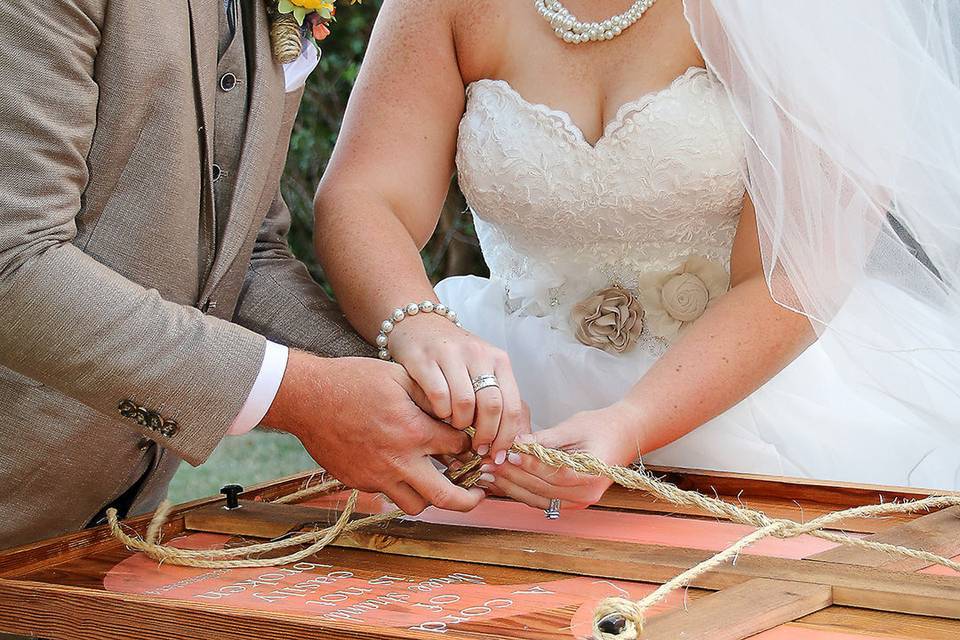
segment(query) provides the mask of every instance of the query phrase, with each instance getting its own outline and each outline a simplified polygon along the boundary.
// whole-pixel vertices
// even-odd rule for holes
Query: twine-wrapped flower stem
[[[580,473],[606,478],[626,488],[646,491],[671,504],[694,507],[730,521],[751,526],[757,529],[722,551],[677,576],[637,602],[621,598],[607,598],[599,604],[594,616],[594,634],[601,640],[634,640],[641,636],[646,612],[673,591],[688,585],[699,577],[742,552],[747,547],[767,537],[790,538],[807,534],[833,542],[918,559],[960,571],[960,563],[926,551],[851,537],[824,529],[844,519],[886,516],[897,513],[914,513],[960,506],[960,496],[936,496],[914,501],[863,506],[830,513],[805,523],[771,518],[762,513],[693,491],[682,490],[655,477],[638,464],[634,467],[612,466],[587,453],[549,449],[535,443],[515,443],[510,450],[516,453],[529,455],[548,465],[569,468]],[[360,493],[353,491],[336,523],[324,529],[295,534],[278,540],[213,550],[190,550],[159,544],[160,532],[172,506],[166,502],[157,510],[143,538],[125,532],[115,510],[109,509],[107,516],[113,535],[130,548],[137,550],[162,563],[205,568],[236,568],[278,566],[296,562],[319,552],[343,533],[389,521],[402,516],[400,509],[350,521]],[[469,488],[479,480],[482,457],[476,455],[466,465],[446,475],[460,486]],[[337,481],[331,480],[280,498],[275,502],[288,503],[346,488]],[[293,553],[278,557],[261,557],[265,554],[307,544]]]
[[[292,14],[278,14],[273,18],[270,30],[272,48],[275,59],[283,65],[294,61],[301,55],[303,49],[302,36],[302,27]]]

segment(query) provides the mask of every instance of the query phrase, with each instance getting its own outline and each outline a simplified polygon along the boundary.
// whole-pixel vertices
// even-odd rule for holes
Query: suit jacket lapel
[[[219,10],[217,2],[209,0],[188,0],[190,18],[195,82],[200,124],[202,163],[205,172],[201,211],[203,225],[201,231],[206,261],[201,276],[206,279],[212,266],[215,249],[216,230],[214,196],[211,188],[212,178],[213,123],[215,116],[215,96],[218,58]]]
[[[195,71],[202,112],[202,119],[208,145],[212,145],[213,140],[211,127],[214,117],[214,93],[216,88],[219,27],[219,13],[216,1],[206,0],[189,0],[190,14],[191,19],[194,57],[196,67]]]
[[[254,41],[248,44],[254,51],[250,82],[252,87],[245,138],[237,171],[235,189],[229,210],[218,215],[228,215],[221,245],[218,252],[203,296],[207,296],[228,271],[242,249],[251,231],[252,222],[258,212],[281,126],[284,97],[283,70],[273,59],[265,2],[255,1],[253,14],[244,19],[254,19]]]

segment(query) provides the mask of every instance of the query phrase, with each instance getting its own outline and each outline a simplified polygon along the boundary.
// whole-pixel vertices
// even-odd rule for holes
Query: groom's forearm
[[[264,354],[264,338],[242,327],[205,315],[199,311],[163,300],[156,291],[144,289],[95,261],[70,243],[60,243],[30,257],[16,269],[0,268],[0,364],[73,398],[130,428],[138,429],[194,464],[206,459],[239,413],[258,372]],[[159,430],[138,423],[138,416],[120,414],[125,401],[155,414],[165,422]]]

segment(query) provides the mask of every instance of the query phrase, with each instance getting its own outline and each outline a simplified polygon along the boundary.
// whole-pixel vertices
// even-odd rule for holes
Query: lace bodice
[[[744,192],[740,169],[743,157],[741,131],[721,84],[704,69],[693,67],[672,82],[670,86],[623,105],[595,145],[591,145],[566,113],[527,101],[504,80],[480,80],[469,85],[466,111],[460,126],[457,159],[460,186],[475,217],[476,228],[492,278],[504,281],[510,304],[540,313],[549,312],[537,306],[567,307],[591,291],[614,283],[633,288],[644,272],[673,269],[688,256],[700,255],[727,266]]]

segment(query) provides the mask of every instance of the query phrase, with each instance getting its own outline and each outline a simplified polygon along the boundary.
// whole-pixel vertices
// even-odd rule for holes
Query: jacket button
[[[212,164],[212,182],[216,183],[223,177],[224,173],[221,167],[217,164]]]
[[[220,88],[225,92],[230,92],[237,86],[238,82],[237,76],[229,71],[221,76],[220,81]]]
[[[121,416],[128,418],[134,418],[136,413],[137,408],[135,404],[128,400],[124,400],[118,405],[118,410]]]
[[[164,423],[163,418],[158,414],[154,412],[148,412],[147,419],[147,427],[153,431],[159,432],[162,428]]]
[[[172,437],[177,433],[179,429],[179,425],[175,421],[171,420],[165,420],[160,430],[161,435],[168,438]]]
[[[149,420],[150,412],[143,407],[137,407],[133,417],[136,422],[140,425],[146,427],[149,425]]]

